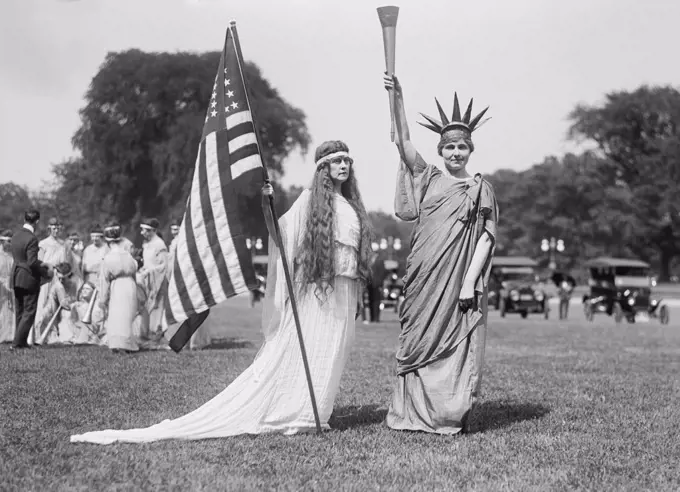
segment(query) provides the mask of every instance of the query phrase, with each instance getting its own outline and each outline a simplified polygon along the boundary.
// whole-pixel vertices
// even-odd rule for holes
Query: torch
[[[377,8],[377,11],[382,28],[384,47],[386,67],[388,75],[393,75],[395,67],[395,55],[396,29],[399,7],[395,6],[385,6]],[[394,142],[395,127],[394,126],[394,94],[392,90],[389,92],[390,102],[391,128],[391,141]]]

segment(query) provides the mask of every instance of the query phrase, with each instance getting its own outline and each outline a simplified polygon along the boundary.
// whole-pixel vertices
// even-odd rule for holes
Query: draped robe
[[[459,307],[460,291],[479,239],[486,232],[495,244],[498,208],[492,186],[478,174],[469,180],[458,180],[450,177],[437,168],[426,164],[419,155],[414,171],[415,195],[420,197],[417,220],[413,232],[405,282],[405,298],[400,310],[401,330],[397,355],[397,380],[387,420],[389,427],[401,430],[414,430],[450,434],[461,431],[480,388],[486,331],[488,284],[493,247],[475,284],[475,305],[464,314]]]

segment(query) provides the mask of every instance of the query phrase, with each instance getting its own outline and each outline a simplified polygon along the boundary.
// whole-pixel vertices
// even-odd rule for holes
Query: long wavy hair
[[[311,194],[308,207],[299,263],[301,268],[302,289],[306,289],[313,284],[315,295],[322,300],[334,289],[335,267],[335,225],[337,220],[335,211],[334,186],[330,173],[330,163],[317,167],[310,190]],[[349,178],[341,185],[341,193],[357,214],[360,226],[360,238],[358,248],[358,277],[364,285],[370,278],[369,260],[371,253],[372,232],[366,210],[358,188],[353,166],[349,170]],[[315,162],[330,154],[342,151],[349,152],[348,146],[344,142],[338,140],[323,142],[315,151]]]

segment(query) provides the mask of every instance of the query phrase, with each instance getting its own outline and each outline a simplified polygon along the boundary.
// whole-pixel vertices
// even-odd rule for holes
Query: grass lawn
[[[343,379],[331,423],[335,430],[320,436],[249,436],[207,441],[108,445],[69,444],[69,435],[90,430],[146,426],[187,413],[214,396],[250,364],[260,344],[258,308],[251,310],[243,299],[233,299],[212,313],[207,323],[212,335],[221,338],[212,349],[195,352],[151,352],[121,357],[99,347],[40,348],[12,355],[4,345],[0,349],[0,490],[332,490],[679,490],[680,482],[680,338],[677,308],[672,314],[671,325],[662,326],[657,322],[616,326],[611,318],[601,316],[587,324],[576,308],[569,322],[512,316],[503,319],[491,312],[482,398],[468,435],[448,437],[390,431],[383,424],[391,389],[398,325],[393,319],[378,326],[357,325],[357,341]]]

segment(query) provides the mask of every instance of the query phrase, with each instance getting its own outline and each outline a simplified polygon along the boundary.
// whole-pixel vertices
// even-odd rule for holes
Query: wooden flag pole
[[[307,380],[317,433],[322,432],[318,410],[309,365],[305,348],[299,315],[295,298],[293,284],[287,260],[285,249],[282,242],[279,221],[274,206],[273,196],[269,196],[269,209],[276,235],[274,239],[278,247],[280,252],[293,315],[296,327],[302,358]],[[241,48],[236,29],[236,22],[232,20],[230,24],[239,61],[243,60]],[[259,133],[256,123],[255,113],[253,107],[250,103],[247,89],[245,90],[245,96],[252,115],[258,148],[262,149]],[[266,166],[263,161],[263,169],[265,182],[269,184],[270,180]],[[245,74],[243,74],[244,78],[244,86],[245,84]],[[243,73],[243,67],[241,69]]]

